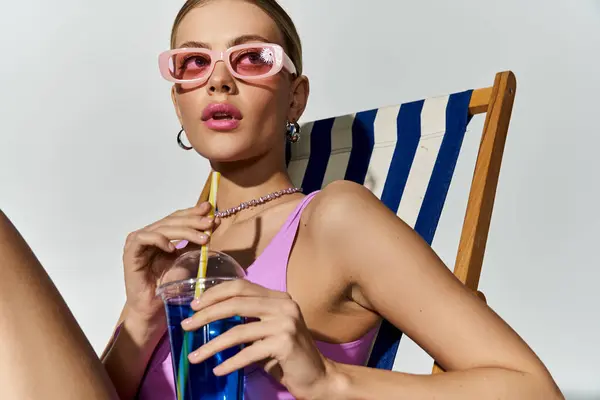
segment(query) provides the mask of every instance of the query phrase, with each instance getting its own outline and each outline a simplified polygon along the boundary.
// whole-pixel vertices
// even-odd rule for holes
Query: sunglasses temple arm
[[[284,54],[283,61],[283,66],[292,74],[297,74],[296,68],[295,67],[293,63],[287,54]]]

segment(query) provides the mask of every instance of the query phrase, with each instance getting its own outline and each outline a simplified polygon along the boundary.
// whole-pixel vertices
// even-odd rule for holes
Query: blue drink
[[[215,286],[239,279],[244,279],[246,275],[244,270],[232,257],[220,252],[208,250],[206,269],[203,274],[198,274],[200,250],[193,250],[178,257],[170,268],[163,272],[156,293],[163,300],[166,312],[174,374],[174,380],[177,390],[177,400],[244,400],[244,373],[243,369],[219,378],[213,373],[213,369],[238,353],[243,346],[235,346],[218,353],[199,364],[189,363],[188,356],[200,347],[233,327],[246,322],[240,316],[212,322],[196,331],[188,332],[181,327],[181,322],[195,314],[190,305],[195,296],[201,296]]]
[[[243,400],[243,369],[224,376],[215,376],[212,370],[224,361],[241,351],[241,346],[230,348],[211,357],[199,364],[188,363],[187,356],[201,346],[231,328],[244,322],[239,316],[213,322],[194,332],[187,332],[183,330],[180,324],[185,319],[192,316],[194,312],[189,305],[193,298],[188,297],[167,300],[165,303],[174,370],[174,378],[181,396],[178,400]]]

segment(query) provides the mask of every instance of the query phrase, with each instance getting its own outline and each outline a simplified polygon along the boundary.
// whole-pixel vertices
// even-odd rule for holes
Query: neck
[[[292,187],[293,185],[286,169],[285,163],[278,160],[273,160],[267,154],[266,156],[244,161],[227,163],[211,163],[212,168],[221,174],[217,199],[217,206],[219,210],[225,210],[238,205],[243,202],[258,198],[267,194]]]

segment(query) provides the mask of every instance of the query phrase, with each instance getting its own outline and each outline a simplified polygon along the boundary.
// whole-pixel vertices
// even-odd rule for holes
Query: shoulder
[[[363,186],[350,181],[334,181],[317,194],[307,207],[305,221],[321,228],[334,229],[344,229],[358,224],[363,225],[372,219],[378,217],[398,219],[370,190]]]
[[[366,239],[370,242],[386,236],[393,235],[395,239],[409,238],[413,233],[412,229],[392,212],[368,189],[361,185],[348,181],[335,181],[319,192],[307,207],[302,219],[303,226],[314,240],[314,246],[318,247],[325,246],[325,252],[331,252],[341,250],[352,253],[353,246],[363,247]]]
[[[372,192],[363,186],[350,181],[340,181],[333,182],[316,194],[314,199],[307,205],[306,213],[308,221],[322,221],[324,217],[330,223],[332,219],[344,217],[347,212],[354,213],[364,211],[364,207],[371,207],[376,205],[379,201],[372,193]]]

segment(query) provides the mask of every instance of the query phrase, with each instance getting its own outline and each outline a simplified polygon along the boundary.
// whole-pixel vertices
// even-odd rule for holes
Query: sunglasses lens
[[[211,63],[211,59],[209,55],[201,52],[183,52],[171,56],[169,60],[169,71],[172,77],[181,80],[192,80],[205,77],[209,72]]]
[[[258,47],[246,48],[232,52],[230,56],[230,63],[235,72],[243,76],[259,76],[267,74],[272,71],[276,64],[275,56],[275,52],[273,48],[268,46],[256,46]]]

